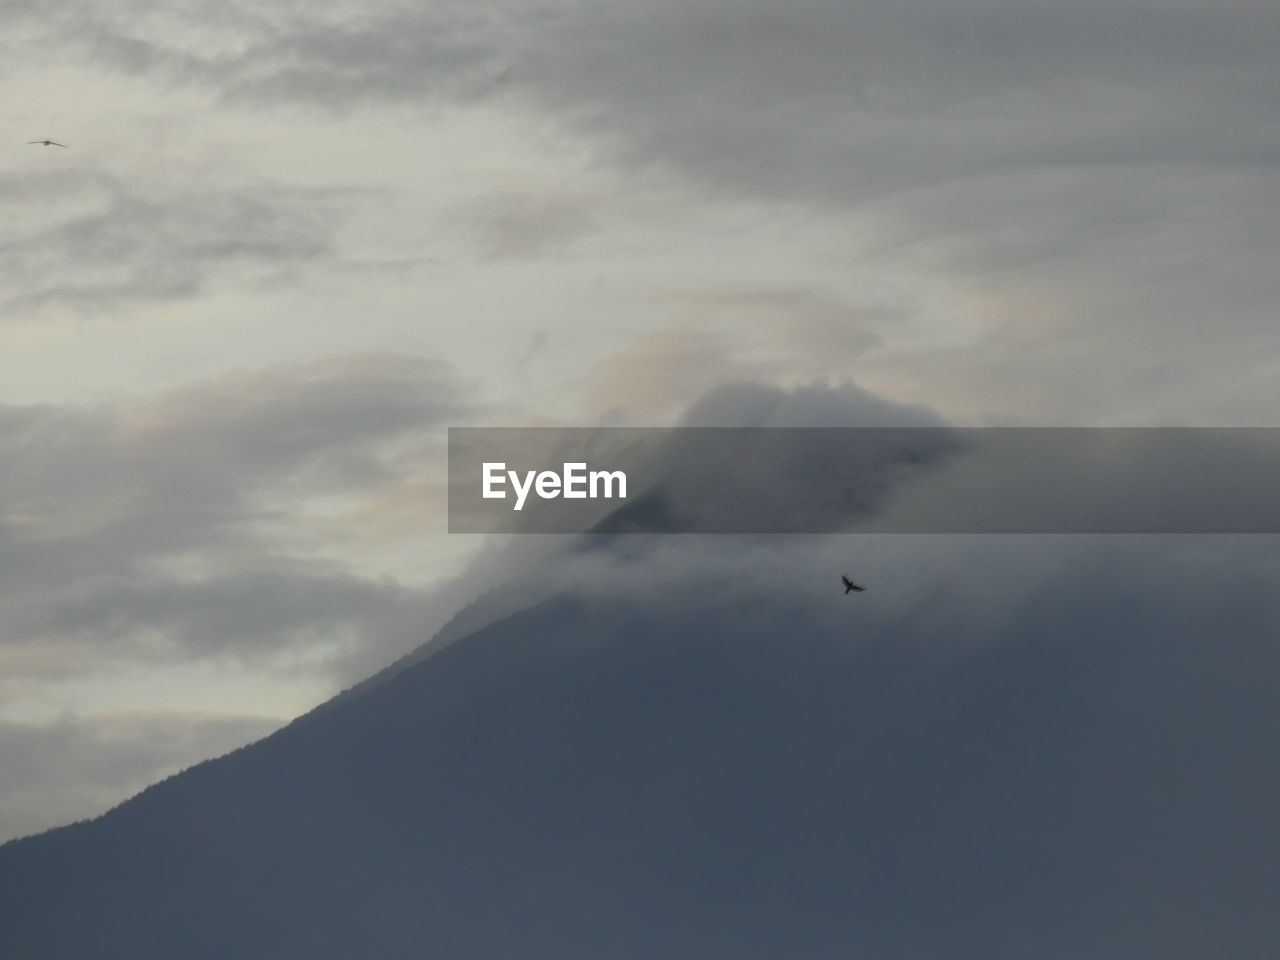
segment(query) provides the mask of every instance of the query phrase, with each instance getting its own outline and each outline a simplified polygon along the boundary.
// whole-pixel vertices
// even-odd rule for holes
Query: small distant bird
[[[854,583],[846,576],[842,575],[841,579],[845,587],[845,595],[852,591],[863,592],[867,589]]]
[[[67,148],[67,145],[59,142],[48,139],[44,139],[42,140],[35,140],[26,142],[29,144],[36,144],[48,146],[52,145]]]

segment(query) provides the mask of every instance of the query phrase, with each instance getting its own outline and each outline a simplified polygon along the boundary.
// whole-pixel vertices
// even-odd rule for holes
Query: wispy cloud
[[[96,717],[90,721],[68,719],[52,725],[29,725],[0,722],[0,750],[7,772],[0,790],[0,836],[10,838],[40,831],[97,813],[153,782],[188,765],[193,757],[216,756],[270,732],[279,723],[272,718],[245,716],[213,716],[156,712],[135,715],[121,714]]]
[[[141,302],[190,300],[229,285],[267,286],[289,280],[312,263],[339,260],[335,241],[342,210],[353,202],[353,192],[270,185],[230,187],[192,185],[169,175],[139,186],[112,175],[75,169],[56,172],[10,174],[0,180],[0,197],[8,222],[0,237],[0,271],[7,290],[0,307],[7,322],[33,321],[45,307],[71,307],[82,315],[112,314]]]
[[[314,554],[315,543],[295,532],[308,521],[308,503],[315,497],[375,498],[396,472],[386,459],[387,443],[429,434],[467,403],[451,372],[437,363],[399,356],[369,355],[326,359],[309,364],[229,375],[130,403],[96,409],[10,408],[0,418],[5,547],[0,563],[5,571],[3,644],[77,640],[112,646],[120,657],[155,655],[158,636],[164,657],[204,657],[231,650],[270,656],[318,631],[346,629],[384,617],[411,593],[389,580],[363,579]]]

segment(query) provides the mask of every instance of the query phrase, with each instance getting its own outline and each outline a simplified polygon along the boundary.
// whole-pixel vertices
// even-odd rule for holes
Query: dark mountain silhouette
[[[22,960],[364,958],[464,960],[808,960],[1054,957],[1273,960],[1280,945],[1280,848],[1273,814],[1280,806],[1275,660],[1267,639],[1224,627],[1209,660],[1146,633],[999,637],[943,669],[923,652],[963,640],[960,625],[927,614],[882,635],[822,627],[802,601],[775,597],[748,609],[700,597],[695,586],[656,610],[558,598],[500,620],[307,715],[263,741],[170,778],[102,817],[0,847],[0,956]]]

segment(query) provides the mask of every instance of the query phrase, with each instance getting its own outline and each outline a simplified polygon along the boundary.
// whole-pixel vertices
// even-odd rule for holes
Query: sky
[[[1280,66],[1280,14],[1271,2],[926,0],[892,3],[733,0],[452,3],[65,3],[55,16],[28,0],[6,0],[0,75],[0,461],[0,838],[95,814],[159,777],[262,735],[420,645],[471,596],[492,585],[484,538],[446,534],[444,444],[447,426],[711,424],[760,413],[744,396],[791,397],[791,424],[837,415],[874,423],[910,410],[955,425],[1279,426]],[[48,136],[69,149],[26,144]]]

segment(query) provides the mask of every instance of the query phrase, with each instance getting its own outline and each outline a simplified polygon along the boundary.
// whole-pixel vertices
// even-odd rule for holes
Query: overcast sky
[[[896,2],[697,0],[378,3],[72,3],[58,8],[5,0],[0,75],[0,528],[0,838],[93,814],[162,774],[262,734],[418,645],[484,582],[452,583],[482,541],[445,535],[443,435],[447,425],[673,424],[713,388],[742,381],[792,394],[879,398],[848,413],[868,420],[906,406],[953,424],[1280,426],[1280,272],[1280,12],[1271,1],[923,0]],[[49,136],[70,149],[25,144]]]

